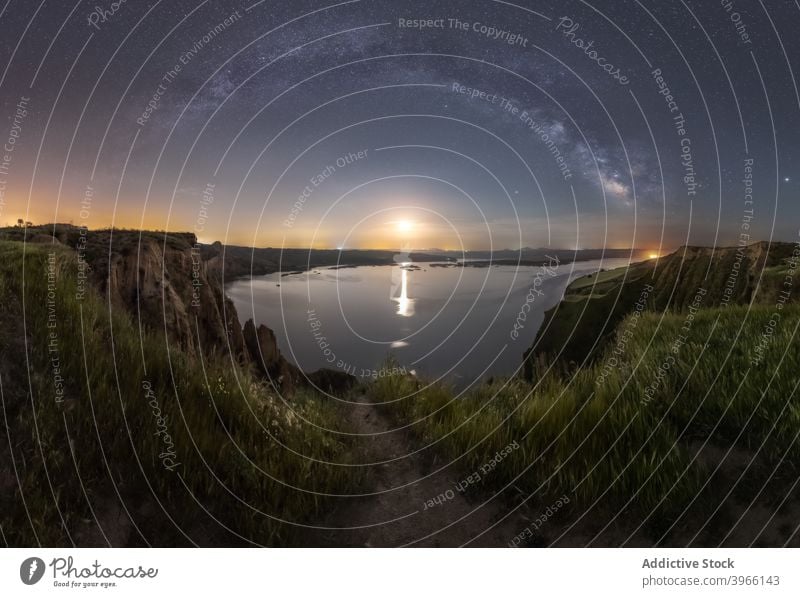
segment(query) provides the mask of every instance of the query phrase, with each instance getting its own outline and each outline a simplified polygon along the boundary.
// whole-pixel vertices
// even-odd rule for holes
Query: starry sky
[[[794,0],[652,1],[348,0],[142,1],[0,0],[0,140],[7,146],[0,158],[0,225],[17,221],[195,231],[201,241],[261,246],[376,248],[515,249],[521,247],[674,249],[681,245],[735,245],[740,239],[797,241],[800,224],[800,97],[798,90],[800,5]]]

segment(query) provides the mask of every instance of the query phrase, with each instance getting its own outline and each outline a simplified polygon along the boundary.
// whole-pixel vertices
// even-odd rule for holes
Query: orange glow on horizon
[[[484,233],[462,230],[457,232],[432,223],[404,217],[380,222],[373,222],[374,226],[366,226],[356,229],[346,238],[341,229],[319,230],[308,227],[285,228],[273,220],[261,222],[256,230],[254,221],[226,230],[227,222],[217,222],[220,226],[213,225],[195,226],[195,222],[174,215],[169,221],[155,210],[149,210],[142,219],[141,210],[132,206],[128,208],[120,204],[116,214],[99,205],[93,206],[88,218],[82,219],[77,212],[69,216],[63,208],[58,214],[40,208],[26,215],[17,211],[4,211],[1,215],[0,225],[15,226],[19,218],[38,226],[59,223],[77,226],[87,225],[90,230],[114,228],[121,230],[141,230],[176,233],[194,233],[202,244],[210,244],[217,241],[229,245],[263,248],[288,248],[398,251],[403,250],[423,252],[434,249],[449,251],[489,251]],[[645,250],[646,259],[658,259],[672,250]],[[495,249],[508,249],[496,245]]]

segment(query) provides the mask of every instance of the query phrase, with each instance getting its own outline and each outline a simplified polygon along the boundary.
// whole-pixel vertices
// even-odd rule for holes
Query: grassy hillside
[[[298,389],[289,407],[248,371],[219,356],[190,358],[160,333],[139,327],[124,310],[110,308],[91,286],[79,299],[74,252],[62,246],[0,242],[0,377],[3,411],[9,439],[0,450],[2,486],[0,520],[4,541],[11,545],[190,545],[276,544],[290,540],[295,527],[280,521],[303,522],[313,518],[325,504],[324,493],[345,493],[358,481],[349,468],[321,463],[346,461],[346,446],[318,427],[302,422],[303,418],[325,429],[340,425],[329,405],[310,393]]]
[[[537,362],[557,363],[567,368],[593,361],[609,343],[622,319],[637,310],[684,313],[694,301],[699,291],[703,291],[699,307],[704,308],[723,307],[740,304],[774,305],[790,266],[789,262],[796,247],[787,243],[761,243],[742,247],[723,248],[685,247],[667,256],[577,279],[567,288],[563,301],[546,313],[544,322],[533,345],[526,354],[525,378],[531,381]]]
[[[466,491],[477,500],[500,490],[507,503],[534,517],[557,502],[557,515],[527,537],[528,544],[600,544],[800,545],[798,481],[800,477],[799,306],[791,300],[798,265],[793,245],[758,245],[742,251],[689,248],[683,254],[579,279],[570,286],[562,303],[549,313],[528,364],[531,379],[498,380],[458,397],[447,385],[426,386],[411,376],[393,375],[359,388],[414,433],[410,450],[432,455],[432,467],[450,463],[470,482]],[[0,443],[0,534],[7,545],[286,545],[302,535],[292,523],[322,521],[331,504],[325,494],[347,494],[364,485],[358,468],[325,463],[351,464],[354,447],[326,429],[352,431],[332,404],[299,385],[287,404],[255,371],[252,363],[225,352],[226,323],[212,317],[221,299],[221,286],[201,301],[210,310],[199,320],[196,311],[181,310],[181,337],[167,339],[162,320],[187,292],[188,236],[157,240],[176,244],[168,254],[156,254],[149,241],[147,273],[136,272],[142,252],[130,238],[107,264],[109,284],[79,280],[74,250],[58,243],[0,241],[0,398],[8,440]],[[198,326],[215,322],[219,333],[200,343]],[[103,278],[103,251],[92,257],[95,278]],[[212,287],[212,258],[205,262],[204,285]],[[161,262],[171,265],[168,283],[161,287]]]

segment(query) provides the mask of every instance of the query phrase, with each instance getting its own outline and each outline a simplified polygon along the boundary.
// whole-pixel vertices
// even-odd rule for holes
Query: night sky
[[[479,249],[533,247],[635,247],[664,251],[684,244],[735,245],[740,239],[797,241],[800,222],[800,97],[796,72],[800,66],[800,3],[790,0],[566,2],[436,1],[143,1],[0,0],[0,98],[3,108],[0,161],[0,224],[17,221],[196,231],[201,241],[263,246]]]

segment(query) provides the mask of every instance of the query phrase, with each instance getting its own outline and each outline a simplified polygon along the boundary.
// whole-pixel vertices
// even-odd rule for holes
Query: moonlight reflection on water
[[[553,275],[541,276],[540,268],[533,266],[460,267],[442,264],[399,262],[393,266],[372,266],[322,270],[322,276],[310,272],[282,277],[277,273],[229,284],[227,291],[243,320],[252,318],[274,330],[282,353],[307,372],[325,367],[365,376],[371,375],[392,355],[400,365],[432,379],[443,378],[461,388],[490,375],[513,375],[521,365],[524,352],[533,342],[546,310],[557,304],[569,282],[577,277],[598,271],[627,265],[628,259],[608,259],[559,264]],[[538,274],[537,294],[518,334],[512,338],[510,334]],[[314,328],[309,325],[308,312],[314,313]]]

